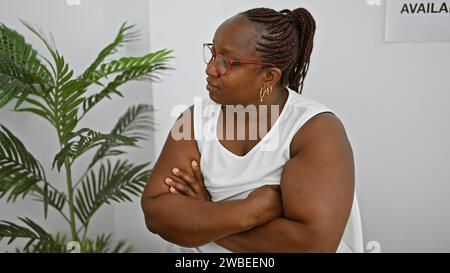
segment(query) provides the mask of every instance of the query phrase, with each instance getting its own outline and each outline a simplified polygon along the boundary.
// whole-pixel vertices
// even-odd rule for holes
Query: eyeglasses
[[[241,61],[233,60],[230,58],[221,54],[216,53],[212,48],[213,44],[211,43],[204,43],[203,46],[203,54],[204,62],[208,65],[212,62],[214,61],[215,67],[219,74],[220,75],[226,75],[230,69],[231,65],[250,64],[265,65],[273,67],[275,67],[276,66],[274,64],[254,61]]]

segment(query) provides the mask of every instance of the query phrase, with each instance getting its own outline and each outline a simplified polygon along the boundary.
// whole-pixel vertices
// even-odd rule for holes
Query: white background
[[[103,131],[109,131],[121,114],[131,105],[143,102],[153,104],[158,110],[155,116],[158,129],[148,142],[143,143],[141,149],[132,151],[127,158],[136,162],[155,161],[160,152],[175,117],[170,114],[173,107],[180,104],[192,105],[195,96],[206,96],[204,66],[201,55],[201,43],[212,40],[215,29],[228,17],[250,8],[264,6],[278,10],[302,6],[308,9],[316,19],[317,29],[313,55],[303,91],[304,95],[317,100],[334,109],[345,125],[355,155],[357,186],[365,243],[378,240],[384,252],[450,252],[450,172],[447,158],[450,153],[449,100],[450,43],[384,43],[385,6],[369,6],[364,0],[252,1],[225,0],[167,1],[158,0],[110,1],[81,1],[81,6],[68,6],[62,1],[7,0],[0,2],[0,20],[24,34],[41,51],[41,45],[19,24],[18,17],[37,24],[44,30],[51,29],[59,49],[78,72],[87,67],[102,47],[112,40],[121,22],[128,20],[142,30],[142,40],[125,48],[123,55],[140,55],[163,48],[174,49],[176,58],[171,64],[176,68],[160,83],[131,83],[125,89],[125,97],[103,102],[87,117],[83,125]],[[117,239],[126,239],[140,251],[157,252],[161,250],[161,240],[145,229],[138,197],[133,204],[120,204],[102,208],[92,224],[92,236],[101,232],[114,232]],[[0,121],[20,137],[32,153],[49,169],[56,150],[54,133],[45,121],[25,113],[12,113],[9,106],[0,111]],[[50,230],[67,229],[63,222],[51,210],[48,222],[42,222],[42,208],[35,203],[27,201],[10,204],[0,201],[0,219],[15,221],[17,216],[26,216],[36,220]],[[63,188],[65,183],[60,176],[48,173],[49,177]],[[78,176],[84,166],[81,162],[73,172]],[[2,241],[0,250],[9,250]]]

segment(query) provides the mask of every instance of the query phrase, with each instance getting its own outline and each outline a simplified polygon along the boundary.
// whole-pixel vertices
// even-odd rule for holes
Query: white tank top
[[[200,154],[200,164],[205,186],[209,192],[213,202],[246,198],[253,190],[264,185],[279,185],[283,167],[290,158],[290,143],[294,136],[305,123],[317,114],[325,112],[333,112],[327,107],[288,88],[289,94],[284,107],[272,127],[256,146],[243,156],[236,155],[223,146],[219,141],[216,132],[222,106],[207,97],[194,101],[194,134]],[[195,248],[186,248],[168,242],[165,252],[231,252],[213,242]]]

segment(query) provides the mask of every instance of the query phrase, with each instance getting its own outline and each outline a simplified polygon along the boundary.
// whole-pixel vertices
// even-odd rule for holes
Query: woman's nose
[[[207,66],[205,71],[208,76],[213,77],[218,77],[219,75],[219,74],[214,64],[214,61],[216,60],[212,60]]]

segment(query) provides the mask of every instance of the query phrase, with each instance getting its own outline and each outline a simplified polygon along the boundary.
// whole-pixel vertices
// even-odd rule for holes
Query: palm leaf
[[[33,88],[29,85],[23,82],[18,79],[8,75],[0,72],[0,109],[14,99],[20,95],[24,95],[26,96],[31,93]],[[0,65],[1,67],[1,62]]]
[[[86,91],[90,83],[84,81],[79,79],[72,79],[74,73],[64,58],[58,51],[53,44],[50,43],[42,32],[25,21],[21,22],[45,44],[53,59],[53,65],[49,60],[48,62],[53,72],[53,76],[54,82],[50,91],[50,95],[44,98],[46,103],[49,105],[48,112],[54,114],[47,119],[58,129],[58,136],[60,139],[64,138],[73,131],[78,121],[78,106],[86,99],[82,96]],[[40,106],[30,109],[24,109],[27,111],[43,115],[43,107],[32,102],[36,106]]]
[[[28,79],[29,83],[34,82],[45,84],[50,83],[52,79],[51,74],[45,65],[43,65],[37,56],[37,51],[33,49],[31,45],[27,43],[22,35],[2,24],[0,26],[0,54],[7,56],[13,61],[15,65],[20,66],[23,70],[23,75],[24,79]]]
[[[48,50],[55,62],[56,63],[57,63],[60,56],[54,45],[55,44],[50,43],[45,36],[42,31],[37,28],[33,26],[29,23],[23,20],[20,20],[23,25],[42,41]],[[51,70],[52,70],[53,74],[56,74],[56,70],[54,65],[49,61],[45,58],[44,58],[50,66]]]
[[[145,68],[153,63],[165,61],[164,57],[168,54],[172,52],[167,50],[159,50],[159,51],[152,53],[139,57],[124,57],[117,60],[113,60],[110,62],[101,64],[98,69],[90,73],[91,76],[90,81],[96,81],[109,75],[117,73],[124,72],[128,70],[141,68]]]
[[[0,124],[0,198],[4,196],[9,192],[8,201],[12,200],[15,201],[18,196],[22,194],[24,196],[38,183],[42,181],[46,181],[44,170],[42,166],[27,150],[23,143],[6,128]]]
[[[125,161],[117,161],[113,166],[108,159],[106,164],[101,164],[97,174],[93,170],[87,174],[82,182],[81,187],[77,192],[75,200],[76,204],[75,212],[77,216],[86,227],[92,215],[105,203],[109,204],[112,201],[120,202],[121,201],[132,201],[131,196],[139,196],[142,192],[149,174],[150,170],[144,168],[149,164],[133,165]]]
[[[127,137],[133,138],[139,140],[145,139],[146,135],[143,130],[153,129],[152,124],[149,113],[154,111],[153,107],[145,104],[141,104],[139,105],[130,107],[122,117],[118,121],[109,135],[121,135]],[[104,158],[108,156],[120,155],[125,152],[117,148],[121,146],[127,146],[127,144],[122,142],[115,139],[111,139],[104,142],[99,148],[93,158],[93,159],[88,168],[91,168],[95,163]]]
[[[35,198],[34,200],[39,202],[43,202],[44,204],[45,199],[47,199],[48,205],[52,207],[61,212],[63,212],[63,210],[67,201],[67,197],[65,193],[57,190],[55,189],[47,189],[47,192],[42,188],[36,185],[33,189],[33,195]]]
[[[127,25],[127,21],[121,25],[121,26],[113,42],[111,43],[102,50],[92,64],[86,69],[81,78],[85,80],[89,80],[95,82],[100,78],[104,76],[104,74],[100,73],[96,70],[99,65],[104,62],[107,57],[117,52],[117,50],[121,47],[126,43],[137,40],[138,36],[139,36],[137,31],[132,31],[135,26],[133,25]]]
[[[20,112],[29,112],[39,116],[47,120],[48,121],[55,127],[57,126],[57,119],[54,113],[53,112],[53,108],[47,107],[49,106],[44,105],[45,102],[41,102],[43,98],[42,96],[37,96],[31,95],[25,98],[24,97],[24,101],[30,105],[29,107],[24,107],[16,109],[15,111]]]
[[[28,218],[22,218],[18,218],[27,226],[21,226],[11,222],[7,221],[0,221],[0,241],[5,238],[9,238],[7,244],[11,244],[14,241],[19,238],[27,239],[28,240],[23,250],[25,252],[59,252],[63,249],[63,245],[57,244],[50,234],[37,224]]]
[[[83,128],[74,133],[67,134],[66,137],[63,141],[63,143],[67,143],[55,157],[53,163],[53,169],[56,165],[59,171],[66,160],[69,160],[72,165],[73,161],[87,151],[95,147],[103,144],[108,141],[116,141],[121,143],[125,145],[134,145],[137,140],[135,138],[118,135],[104,134],[91,130],[87,128]],[[73,139],[78,137],[78,140]]]
[[[27,43],[22,35],[2,24],[0,24],[0,73],[3,74],[3,79],[7,76],[14,79],[14,82],[19,83],[23,87],[18,89],[11,89],[11,86],[4,85],[4,82],[0,83],[0,108],[1,108],[13,99],[19,96],[19,100],[16,105],[16,109],[25,98],[32,92],[41,89],[52,82],[52,77],[49,71],[41,62],[37,56],[37,51],[34,50],[31,45]]]
[[[173,57],[167,56],[173,51],[164,49],[146,55],[141,57],[125,57],[107,64],[103,64],[97,73],[104,75],[104,74],[119,73],[116,77],[103,88],[99,93],[89,96],[83,103],[83,116],[94,106],[105,97],[109,98],[114,93],[120,96],[124,96],[117,89],[118,87],[127,82],[133,80],[147,80],[154,81],[160,78],[158,76],[163,70],[170,70],[171,68],[167,66],[167,61]]]
[[[53,85],[53,79],[51,74],[47,67],[41,64],[36,51],[28,44],[27,44],[22,36],[16,32],[3,25],[0,28],[0,107],[6,104],[14,98],[18,98],[15,109],[19,111],[28,111],[43,117],[54,124],[54,118],[49,108],[37,100],[43,99],[45,104],[53,104],[50,96],[48,92]],[[23,101],[31,103],[33,107],[18,109]],[[37,98],[31,99],[28,95],[35,95]]]
[[[61,132],[61,139],[63,139],[73,131],[77,124],[79,120],[78,114],[80,106],[86,98],[83,96],[87,89],[87,84],[82,81],[77,79],[73,79],[66,82],[61,86],[58,95],[59,102],[59,106],[57,110],[59,119],[58,120],[59,131]]]
[[[83,96],[87,88],[86,83],[77,79],[71,79],[73,75],[73,71],[69,67],[64,58],[56,51],[55,61],[56,69],[56,73],[55,77],[57,81],[56,86],[52,91],[52,93],[54,100],[52,109],[56,117],[56,126],[59,133],[59,138],[63,139],[73,131],[78,122],[78,107],[85,99]]]

